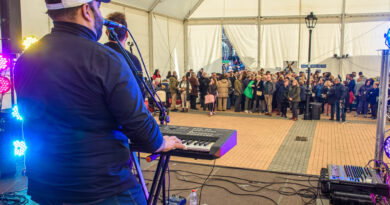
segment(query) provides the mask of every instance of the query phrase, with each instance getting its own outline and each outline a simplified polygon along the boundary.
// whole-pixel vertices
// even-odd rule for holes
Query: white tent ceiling
[[[192,8],[196,7],[197,2],[201,3],[194,13],[188,18],[232,17],[249,17],[258,16],[259,10],[259,3],[260,1],[260,16],[278,16],[301,15],[305,15],[311,12],[318,14],[341,14],[343,11],[343,0],[259,0],[177,0],[112,0],[113,3],[118,3],[146,11],[150,11],[155,6],[153,10],[155,13],[183,20]],[[346,0],[346,5],[345,9],[347,14],[364,13],[375,13],[390,12],[390,0]]]

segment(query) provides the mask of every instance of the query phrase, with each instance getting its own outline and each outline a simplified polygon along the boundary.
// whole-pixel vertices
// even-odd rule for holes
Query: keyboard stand
[[[157,204],[159,195],[162,188],[162,193],[163,205],[166,205],[166,194],[165,177],[166,171],[168,168],[168,166],[170,158],[170,154],[168,153],[160,153],[160,157],[155,173],[150,191],[149,193],[147,189],[147,188],[138,160],[136,156],[136,152],[132,152],[131,156],[132,160],[137,172],[137,176],[141,185],[147,201],[147,205],[155,205]]]

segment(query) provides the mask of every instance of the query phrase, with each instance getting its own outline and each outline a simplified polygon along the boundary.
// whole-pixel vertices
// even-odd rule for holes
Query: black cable
[[[199,205],[201,204],[201,198],[203,187],[205,184],[207,180],[208,180],[214,169],[216,164],[216,159],[215,159],[211,170],[207,177],[203,183],[200,188],[199,199]]]
[[[235,182],[230,180],[217,178],[215,176],[217,175],[215,175],[208,181],[222,181],[231,183],[241,190],[247,192],[256,192],[260,191],[264,189],[271,191],[275,191],[282,195],[290,196],[297,195],[301,197],[304,202],[306,204],[311,204],[317,197],[316,191],[316,187],[307,186],[302,184],[289,182],[261,182],[263,183],[267,183],[267,185],[265,186],[258,186],[251,184],[251,186],[257,187],[260,189],[252,190],[244,189],[237,184],[239,182]],[[286,184],[286,183],[305,187],[307,188],[296,190],[291,187],[282,187],[278,189],[274,189],[268,188],[267,187],[277,184]],[[182,177],[190,177],[190,176],[199,178],[203,179],[204,178],[194,175],[183,175],[179,173],[176,174]],[[181,181],[190,182],[196,184],[201,184],[197,181],[192,181],[190,180],[177,178]],[[185,189],[174,189],[170,191],[179,191],[188,190],[191,188],[187,188]],[[243,181],[251,181],[249,180],[243,179],[236,177],[234,178],[239,179]],[[302,198],[309,199],[309,201],[306,201]],[[204,186],[210,186],[209,184],[205,184]],[[257,195],[255,196],[262,197],[262,195],[261,195]],[[179,172],[179,169],[174,171]],[[224,177],[228,177],[232,178],[230,176],[226,176]],[[216,185],[211,185],[214,186],[218,186]],[[187,171],[182,171],[185,172]]]

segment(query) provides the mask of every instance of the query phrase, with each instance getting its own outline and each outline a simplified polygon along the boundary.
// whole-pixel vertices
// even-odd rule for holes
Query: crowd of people
[[[333,76],[330,72],[321,73],[317,71],[311,74],[309,84],[309,89],[307,89],[307,75],[303,72],[296,73],[290,70],[272,73],[263,69],[257,72],[243,70],[227,72],[222,74],[216,73],[208,74],[201,69],[196,74],[192,69],[179,81],[176,72],[169,72],[166,78],[171,99],[170,103],[171,111],[178,111],[176,103],[178,95],[181,100],[181,112],[188,112],[188,109],[197,110],[197,99],[199,96],[200,109],[208,110],[210,116],[215,115],[215,111],[224,111],[233,109],[235,112],[256,113],[261,113],[269,116],[276,115],[287,118],[287,110],[291,110],[291,120],[297,121],[299,115],[303,115],[306,111],[306,101],[309,96],[311,102],[315,102],[320,105],[320,110],[323,115],[329,116],[329,120],[334,120],[344,122],[346,121],[346,113],[356,110],[355,117],[362,116],[376,119],[378,103],[379,89],[379,82],[372,78],[366,78],[362,72],[348,74],[344,80],[339,76]],[[157,89],[163,84],[158,70],[156,70],[153,76],[153,84]]]

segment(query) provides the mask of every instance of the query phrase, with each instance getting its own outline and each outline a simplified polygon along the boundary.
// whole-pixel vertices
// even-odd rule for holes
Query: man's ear
[[[82,16],[86,21],[91,22],[95,19],[94,18],[93,14],[92,9],[89,5],[90,4],[83,4],[81,8]]]

